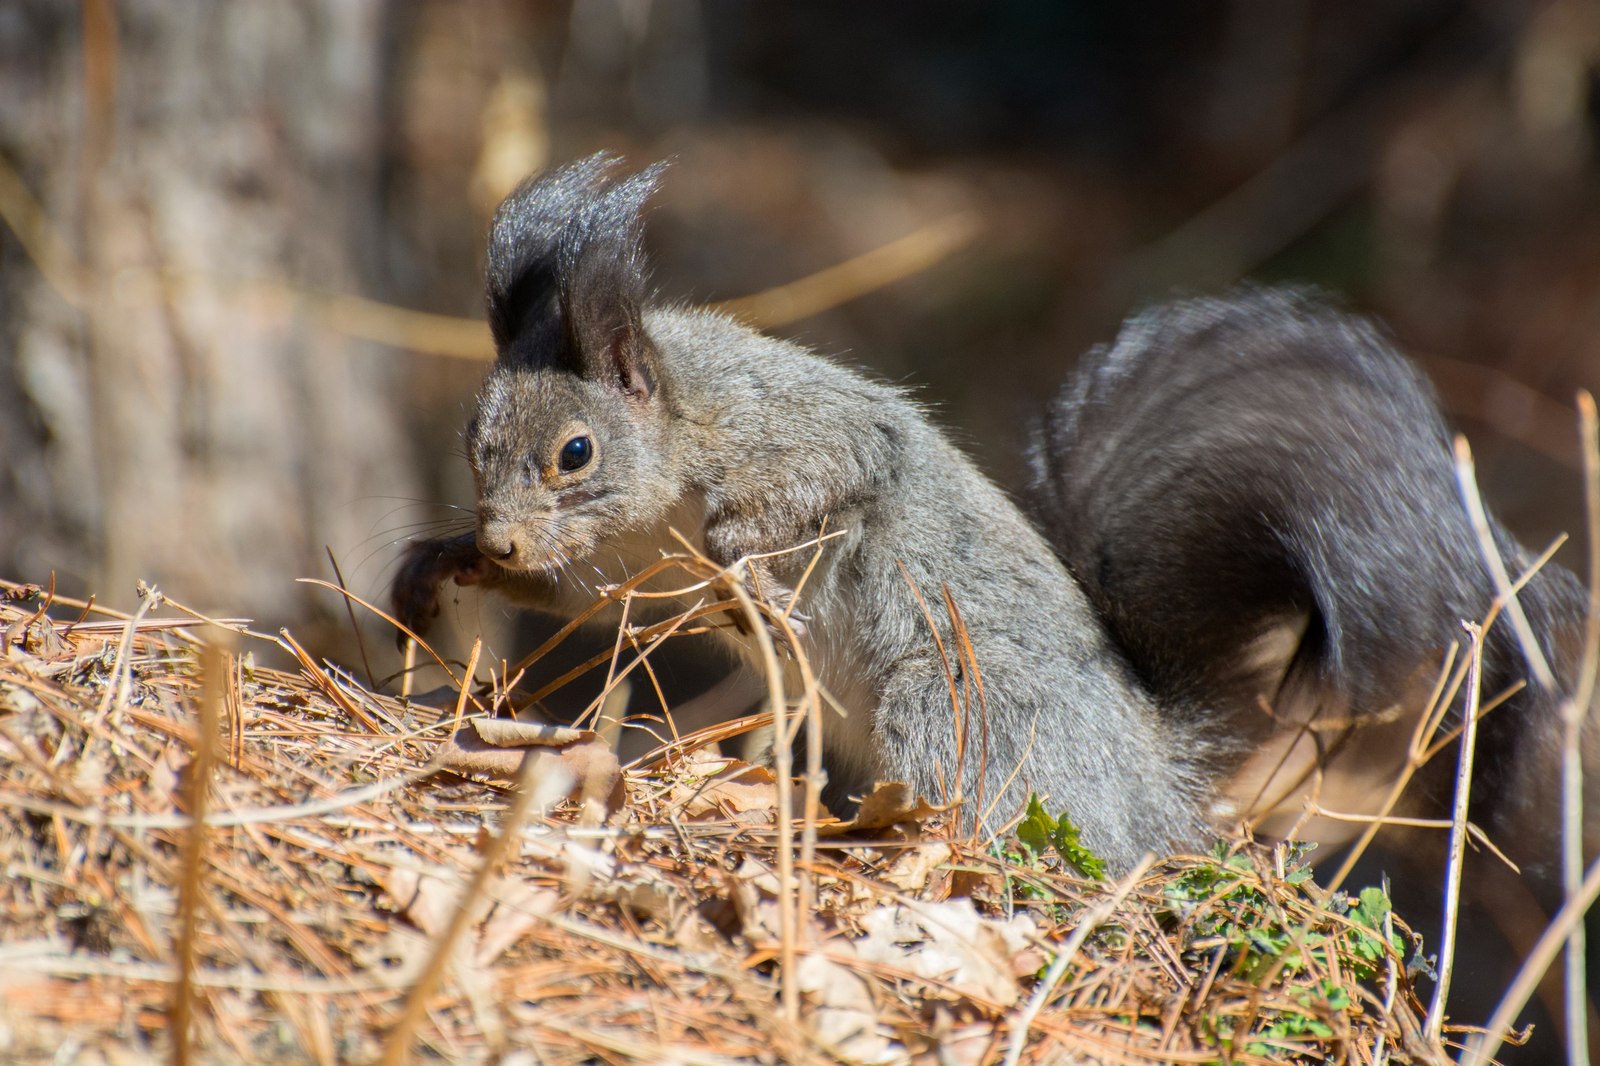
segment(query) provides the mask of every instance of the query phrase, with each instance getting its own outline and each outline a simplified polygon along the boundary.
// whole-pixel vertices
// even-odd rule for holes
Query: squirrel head
[[[642,325],[647,271],[641,244],[640,210],[657,184],[662,165],[613,181],[617,160],[601,154],[524,182],[496,211],[488,249],[488,313],[498,357],[479,394],[476,413],[467,430],[467,448],[478,492],[478,550],[510,570],[549,570],[590,553],[606,536],[651,518],[676,492],[662,481],[665,405],[659,353]]]

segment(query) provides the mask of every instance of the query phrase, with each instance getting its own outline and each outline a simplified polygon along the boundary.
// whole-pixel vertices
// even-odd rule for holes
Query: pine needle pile
[[[297,673],[256,667],[244,623],[200,618],[152,592],[132,618],[64,603],[33,586],[0,585],[0,915],[0,1059],[30,1063],[72,1048],[81,1061],[673,1063],[1437,1063],[1445,1053],[1425,1039],[1407,973],[1412,941],[1377,890],[1323,898],[1291,852],[1236,844],[1209,855],[1160,859],[1123,878],[1100,878],[1066,818],[1035,805],[1023,821],[991,839],[886,785],[847,823],[807,817],[788,830],[774,773],[683,742],[642,767],[619,768],[591,732],[547,730],[507,740],[481,721],[491,698],[465,690],[443,711],[372,691],[281,637],[303,666]]]

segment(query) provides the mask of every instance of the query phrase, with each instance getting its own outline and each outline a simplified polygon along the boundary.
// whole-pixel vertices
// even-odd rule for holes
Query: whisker
[[[377,532],[354,545],[351,550],[357,552],[368,549],[358,556],[352,577],[375,557],[387,551],[399,548],[419,540],[442,539],[448,540],[471,531],[472,526],[458,519],[444,522],[400,526]]]
[[[453,530],[457,532],[464,532],[474,528],[476,522],[457,517],[442,519],[420,522],[399,524],[374,531],[367,540],[388,537],[405,540],[404,535],[434,532],[442,530]]]

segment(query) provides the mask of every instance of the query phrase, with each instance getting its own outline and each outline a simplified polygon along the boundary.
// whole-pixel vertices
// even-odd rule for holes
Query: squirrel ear
[[[550,332],[558,313],[558,252],[568,226],[595,197],[595,189],[619,161],[603,152],[549,172],[527,178],[504,200],[495,213],[487,249],[487,298],[489,322],[500,357],[510,357],[525,332]]]
[[[583,378],[614,386],[631,399],[643,401],[653,395],[658,378],[658,352],[643,328],[642,315],[649,271],[642,244],[642,208],[657,186],[664,164],[658,164],[610,186],[592,200],[570,222],[562,238],[558,259],[564,362]]]
[[[641,209],[657,185],[664,163],[609,185],[604,181],[619,161],[602,153],[523,183],[497,210],[488,251],[488,299],[490,324],[501,359],[534,365],[560,365],[584,378],[611,385],[633,400],[647,399],[656,388],[658,355],[641,322],[648,272],[642,246]]]

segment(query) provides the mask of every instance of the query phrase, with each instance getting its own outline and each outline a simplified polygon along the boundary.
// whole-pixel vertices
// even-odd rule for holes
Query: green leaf
[[[1031,795],[1024,818],[1016,825],[1015,834],[1018,840],[1036,856],[1041,856],[1046,853],[1051,841],[1051,834],[1055,825],[1036,795]]]
[[[1015,830],[1018,839],[1037,856],[1043,855],[1052,847],[1061,858],[1085,876],[1098,880],[1106,878],[1106,868],[1103,860],[1080,842],[1081,830],[1072,823],[1067,813],[1063,812],[1059,818],[1052,819],[1036,795],[1031,795],[1025,815]]]

